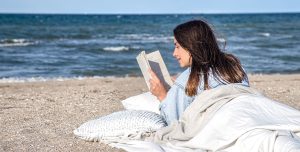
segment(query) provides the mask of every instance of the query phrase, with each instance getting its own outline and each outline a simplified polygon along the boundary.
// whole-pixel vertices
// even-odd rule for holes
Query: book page
[[[146,53],[146,57],[151,68],[156,74],[163,84],[167,90],[173,85],[173,82],[167,69],[165,64],[159,51],[154,51],[154,52],[147,54]]]
[[[161,55],[159,51],[154,51],[154,52],[147,54],[146,53],[146,57],[151,68],[161,81],[166,89],[168,90],[173,84],[173,80],[172,82],[170,75],[168,71]]]

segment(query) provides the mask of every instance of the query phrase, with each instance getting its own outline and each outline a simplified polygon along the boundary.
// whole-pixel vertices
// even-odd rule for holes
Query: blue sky
[[[300,12],[300,0],[0,0],[1,3],[0,8],[0,13],[66,13],[68,14],[73,13],[80,14],[84,13],[93,14],[139,14],[143,14],[179,13],[233,13],[278,12]]]

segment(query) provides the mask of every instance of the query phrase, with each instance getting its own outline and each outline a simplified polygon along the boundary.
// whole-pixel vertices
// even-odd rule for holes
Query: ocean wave
[[[118,45],[123,45],[151,43],[168,43],[173,42],[173,36],[168,36],[157,34],[117,34],[107,35],[99,34],[90,39],[74,39],[62,38],[52,41],[48,42],[56,45],[60,45],[70,47],[81,45],[104,45],[102,44],[109,45],[113,45],[111,46]],[[120,47],[115,50],[114,48],[107,47],[109,48],[105,48],[105,50],[110,51],[120,51]],[[127,50],[126,49],[126,48],[122,48],[121,51]],[[132,48],[131,45],[130,48]]]
[[[221,43],[223,43],[227,41],[223,38],[217,38],[217,41]]]
[[[121,34],[116,37],[117,39],[126,40],[130,40],[147,43],[148,41],[148,43],[161,42],[172,42],[173,38],[173,36],[168,36],[160,34]]]
[[[122,51],[128,51],[129,49],[129,47],[121,46],[116,46],[114,47],[104,47],[103,50],[108,51],[113,51],[117,52]]]
[[[279,34],[281,35],[275,35],[277,36],[273,38],[276,40],[287,39],[290,39],[294,37],[295,36],[291,35]]]
[[[234,36],[228,37],[228,41],[239,42],[246,42],[257,41],[258,39],[259,38],[255,36],[253,37],[247,36],[249,37],[245,37],[241,35],[242,36]]]
[[[24,39],[2,39],[4,40],[0,40],[0,47],[5,47],[20,46],[24,46],[33,45],[37,43],[37,41],[32,41]]]
[[[229,49],[238,50],[252,50],[259,49],[259,47],[251,45],[232,45],[227,47],[231,48]]]
[[[0,78],[0,83],[18,83],[35,82],[40,82],[55,81],[59,81],[76,80],[82,80],[98,78],[116,78],[116,76],[94,76],[90,77],[28,77],[16,77],[4,78]]]
[[[267,37],[268,37],[272,34],[268,33],[258,33],[258,35],[264,36]]]

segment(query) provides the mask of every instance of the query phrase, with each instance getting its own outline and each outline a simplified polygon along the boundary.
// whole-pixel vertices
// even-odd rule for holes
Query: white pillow
[[[125,110],[123,111],[115,112],[106,116],[100,117],[89,121],[83,124],[78,128],[74,130],[74,134],[80,138],[89,141],[111,140],[116,137],[125,138],[123,137],[135,136],[142,133],[146,133],[153,132],[167,125],[163,117],[160,115],[153,112],[140,110]]]
[[[130,110],[145,110],[154,112],[160,114],[159,107],[160,101],[153,95],[149,92],[147,92],[145,93],[131,97],[128,98],[122,101],[121,101],[125,109]]]

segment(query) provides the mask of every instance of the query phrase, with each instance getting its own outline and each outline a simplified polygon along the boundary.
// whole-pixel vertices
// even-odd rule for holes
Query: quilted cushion
[[[83,124],[78,128],[74,130],[74,134],[78,137],[85,140],[90,141],[98,141],[108,139],[115,137],[127,137],[130,135],[136,135],[142,133],[146,133],[153,132],[161,128],[166,126],[166,123],[162,116],[156,113],[148,111],[142,110],[125,110],[123,111],[115,112],[106,116],[100,117],[89,121]]]

